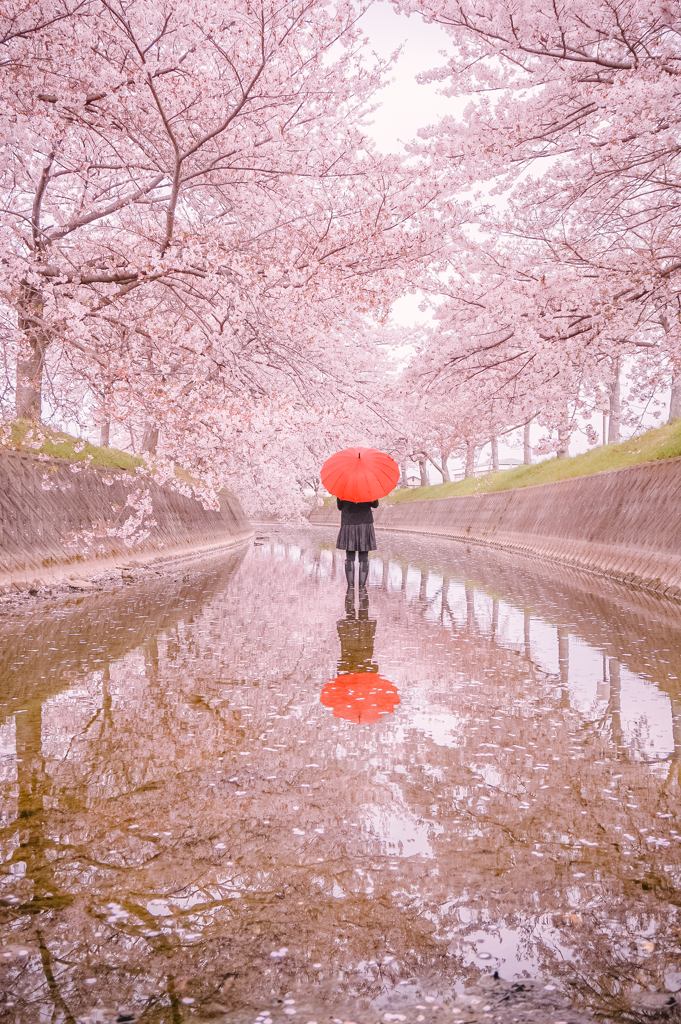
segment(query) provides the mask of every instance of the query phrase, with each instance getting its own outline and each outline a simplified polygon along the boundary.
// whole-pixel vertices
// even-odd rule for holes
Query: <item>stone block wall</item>
[[[29,454],[4,450],[0,455],[0,590],[41,584],[62,579],[83,578],[121,563],[148,562],[232,545],[251,536],[252,529],[237,499],[226,491],[220,495],[220,511],[205,509],[199,501],[185,496],[167,485],[161,486],[136,474],[88,468],[59,459],[43,460]],[[123,537],[107,535],[107,528],[120,528],[135,512],[127,497],[148,489],[156,525],[150,525],[148,536],[127,546]]]
[[[674,597],[681,597],[681,458],[673,458],[527,488],[448,498],[410,501],[394,504],[382,502],[374,516],[377,528],[441,536],[491,546],[567,564]],[[312,510],[310,523],[333,525],[340,523],[340,515],[334,507]]]

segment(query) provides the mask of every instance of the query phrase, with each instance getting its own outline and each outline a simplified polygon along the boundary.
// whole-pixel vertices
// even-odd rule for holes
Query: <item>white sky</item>
[[[372,135],[378,147],[385,152],[399,151],[403,143],[415,137],[419,129],[435,122],[454,109],[456,102],[439,95],[437,85],[421,85],[416,82],[416,75],[446,63],[440,53],[451,48],[448,36],[439,26],[426,23],[416,16],[408,17],[397,15],[387,2],[376,2],[359,22],[368,39],[368,49],[373,51],[381,58],[388,58],[399,46],[403,48],[392,75],[394,82],[381,93],[382,107],[376,114]]]
[[[374,52],[381,58],[387,58],[401,46],[402,50],[392,72],[392,83],[380,93],[381,108],[375,112],[371,134],[379,149],[385,152],[401,152],[404,143],[416,137],[419,129],[435,123],[443,116],[455,109],[456,102],[439,95],[437,84],[421,85],[416,82],[417,75],[446,63],[440,52],[449,49],[449,40],[446,33],[438,26],[426,23],[416,16],[407,17],[396,14],[388,2],[375,2],[361,20],[360,25],[365,31],[368,41],[367,49]],[[396,322],[406,327],[424,321],[424,315],[418,310],[419,296],[407,295],[394,304],[392,314]]]

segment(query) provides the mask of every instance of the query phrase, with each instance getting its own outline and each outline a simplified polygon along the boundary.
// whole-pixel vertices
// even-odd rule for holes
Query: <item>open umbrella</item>
[[[396,687],[377,673],[349,673],[340,675],[327,683],[321,693],[320,700],[323,705],[333,710],[334,717],[360,723],[369,723],[376,722],[386,715],[392,713],[400,701]]]
[[[399,480],[400,472],[398,464],[387,454],[373,448],[355,447],[338,452],[325,461],[321,470],[321,479],[323,484],[330,493],[342,499],[357,502],[373,501],[386,495],[393,490]]]

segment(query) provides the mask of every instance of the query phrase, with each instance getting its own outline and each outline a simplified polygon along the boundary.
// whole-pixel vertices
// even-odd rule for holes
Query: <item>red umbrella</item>
[[[323,705],[332,709],[334,717],[360,723],[376,722],[386,715],[392,713],[400,701],[397,689],[393,684],[376,673],[341,674],[326,684],[319,699]]]
[[[321,479],[323,484],[330,493],[342,499],[357,502],[371,501],[383,497],[393,490],[399,480],[400,472],[398,464],[388,455],[373,448],[355,447],[338,452],[326,460],[321,469]]]

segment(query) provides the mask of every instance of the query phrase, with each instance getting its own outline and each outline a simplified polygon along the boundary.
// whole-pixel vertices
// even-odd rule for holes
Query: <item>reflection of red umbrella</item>
[[[323,705],[332,709],[335,717],[359,723],[367,723],[379,721],[385,715],[393,712],[400,700],[396,687],[377,673],[356,673],[340,675],[326,684],[321,694],[320,700]]]
[[[393,490],[399,479],[400,473],[399,466],[390,456],[373,448],[355,447],[338,452],[325,461],[321,470],[321,479],[323,484],[330,493],[342,499],[357,502],[371,501],[383,497]]]

